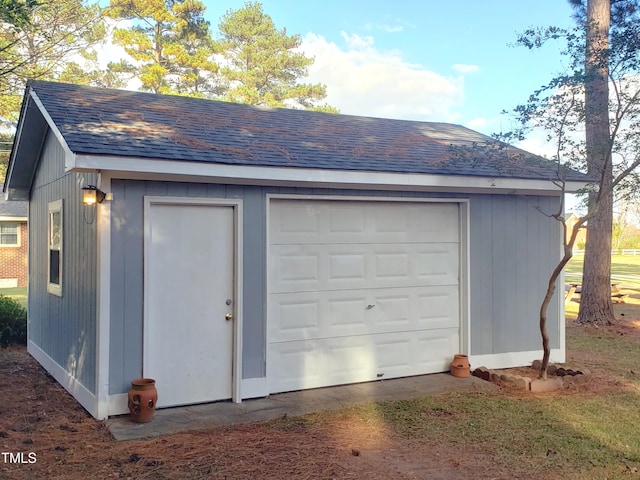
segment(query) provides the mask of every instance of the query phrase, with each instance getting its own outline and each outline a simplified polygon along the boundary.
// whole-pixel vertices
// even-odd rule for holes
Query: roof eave
[[[211,163],[128,157],[78,154],[75,158],[75,171],[99,171],[110,174],[113,178],[152,179],[171,179],[212,183],[303,186],[321,188],[338,188],[400,190],[416,190],[448,192],[512,194],[561,195],[562,189],[557,183],[549,180],[455,175],[444,175],[364,171],[354,171],[302,168],[293,168],[216,164]],[[586,182],[569,181],[565,183],[565,193],[574,193],[586,187]]]
[[[73,161],[75,156],[69,148],[63,136],[56,126],[33,89],[28,85],[24,96],[14,142],[10,156],[4,188],[5,200],[28,200],[31,187],[35,174],[42,149],[49,129],[55,134],[65,151],[65,170],[71,170],[74,166]]]

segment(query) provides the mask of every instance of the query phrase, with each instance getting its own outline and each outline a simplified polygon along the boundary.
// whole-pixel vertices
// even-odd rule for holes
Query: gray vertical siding
[[[243,287],[244,293],[243,378],[259,378],[265,375],[265,337],[266,193],[279,193],[313,195],[398,196],[410,198],[466,198],[470,200],[470,280],[471,354],[486,354],[539,350],[538,312],[549,274],[559,257],[560,225],[538,212],[536,206],[547,212],[557,209],[557,197],[524,197],[501,195],[457,195],[272,187],[238,186],[146,181],[112,180],[113,199],[112,207],[110,394],[121,393],[127,390],[131,379],[142,374],[143,272],[143,196],[160,195],[217,198],[242,198],[244,211],[244,255]],[[559,347],[558,303],[552,302],[549,311],[549,325],[552,347]]]
[[[556,211],[558,199],[553,197],[472,196],[471,207],[470,271],[471,285],[471,354],[490,354],[534,350],[539,350],[541,346],[538,319],[539,308],[545,293],[549,277],[560,257],[560,223],[540,213],[537,208],[548,213]],[[561,300],[557,295],[549,308],[548,326],[551,337],[551,348],[559,348],[559,325],[558,304]],[[558,284],[557,293],[562,296],[562,288]]]
[[[54,136],[49,134],[44,146],[41,160],[35,176],[30,198],[29,217],[29,265],[28,330],[29,340],[33,342],[90,391],[95,393],[96,348],[96,226],[85,221],[80,188],[85,185],[95,183],[96,174],[65,174],[64,169],[64,152]],[[48,238],[48,203],[59,199],[63,199],[62,297],[47,293]]]

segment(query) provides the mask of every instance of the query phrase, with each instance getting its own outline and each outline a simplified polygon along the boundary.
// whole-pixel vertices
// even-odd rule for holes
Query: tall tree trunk
[[[587,0],[587,39],[585,61],[585,95],[586,145],[588,173],[598,179],[599,191],[589,195],[589,218],[587,232],[581,301],[578,319],[579,323],[610,324],[614,321],[613,307],[611,297],[611,250],[613,211],[613,192],[611,188],[613,180],[609,121],[608,64],[607,55],[610,20],[610,0]]]

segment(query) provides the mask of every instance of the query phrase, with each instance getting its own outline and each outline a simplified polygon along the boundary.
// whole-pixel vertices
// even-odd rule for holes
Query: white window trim
[[[19,248],[21,245],[21,223],[18,221],[0,221],[0,223],[2,223],[7,224],[12,223],[16,225],[17,235],[17,243],[13,244],[6,244],[0,243],[0,248]]]
[[[47,291],[52,294],[59,296],[62,296],[63,258],[63,250],[64,240],[63,235],[64,227],[63,204],[62,198],[61,199],[48,203],[47,234]],[[60,212],[60,226],[59,255],[59,283],[57,284],[51,283],[51,273],[50,269],[51,265],[50,253],[51,249],[51,214],[55,212]]]

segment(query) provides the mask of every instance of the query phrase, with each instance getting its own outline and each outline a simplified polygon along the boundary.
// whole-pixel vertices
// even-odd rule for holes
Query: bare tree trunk
[[[613,177],[611,157],[611,143],[609,117],[608,61],[607,56],[610,21],[610,0],[588,0],[587,9],[587,41],[585,61],[585,94],[586,140],[588,173],[598,180],[599,191],[590,194],[589,203],[590,218],[588,223],[580,310],[578,316],[579,323],[610,324],[614,321],[613,305],[611,299],[611,248],[613,213],[613,194],[612,187]]]
[[[543,379],[547,379],[547,372],[550,356],[550,352],[549,337],[546,325],[547,321],[547,310],[556,288],[556,282],[562,271],[573,255],[573,249],[579,230],[585,223],[588,217],[581,217],[574,225],[570,236],[567,240],[567,225],[563,215],[564,204],[561,202],[559,213],[551,216],[562,223],[564,244],[564,253],[563,257],[558,263],[550,276],[545,296],[541,305],[539,316],[539,325],[541,334],[543,350],[543,357],[541,365],[539,377]]]

